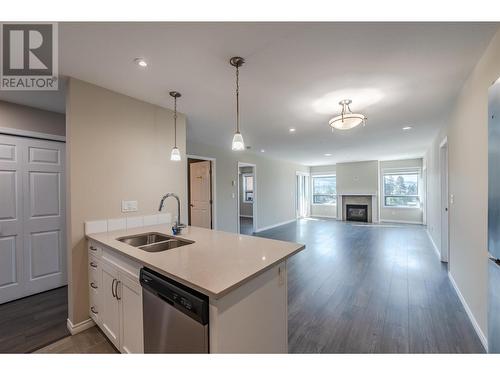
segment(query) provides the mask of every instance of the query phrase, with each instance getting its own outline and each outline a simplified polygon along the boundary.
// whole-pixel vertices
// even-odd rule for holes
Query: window
[[[384,172],[383,178],[384,190],[384,206],[389,207],[412,207],[416,208],[420,207],[419,186],[419,172]]]
[[[313,194],[313,204],[336,204],[336,176],[312,176]]]
[[[243,186],[244,202],[248,203],[252,203],[254,198],[254,179],[253,175],[249,174],[244,174],[243,177]]]

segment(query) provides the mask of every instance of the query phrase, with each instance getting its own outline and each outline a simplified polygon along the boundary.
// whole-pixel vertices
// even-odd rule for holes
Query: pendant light
[[[342,108],[340,115],[333,118],[329,121],[329,125],[333,128],[341,130],[348,130],[353,128],[361,124],[365,125],[367,119],[364,115],[351,112],[350,105],[353,101],[349,99],[345,99],[339,102],[339,104]]]
[[[232,151],[241,151],[245,149],[243,138],[240,132],[239,121],[239,67],[241,67],[245,61],[242,57],[232,57],[229,62],[233,66],[236,68],[236,131],[233,138],[232,143]]]
[[[177,118],[177,98],[181,97],[180,93],[175,91],[171,91],[169,94],[174,98],[174,146],[171,152],[171,156],[170,160],[173,161],[180,161],[181,159],[181,155],[179,149],[177,148],[176,141],[176,130],[177,124],[176,126]]]

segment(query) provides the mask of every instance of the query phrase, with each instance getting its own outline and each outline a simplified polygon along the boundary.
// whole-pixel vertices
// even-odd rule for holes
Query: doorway
[[[309,174],[302,172],[296,172],[296,218],[303,218],[309,216],[309,191],[310,187],[309,178],[310,178]]]
[[[245,163],[238,163],[238,190],[239,194],[238,201],[238,233],[247,235],[251,235],[256,232],[256,165]]]
[[[188,215],[188,224],[192,226],[214,229],[214,198],[213,190],[214,182],[214,177],[215,159],[188,156],[187,162],[188,164],[188,200],[189,204]]]
[[[448,166],[448,150],[447,137],[441,143],[439,148],[440,162],[440,175],[441,197],[441,250],[440,248],[442,262],[449,262],[449,209]]]

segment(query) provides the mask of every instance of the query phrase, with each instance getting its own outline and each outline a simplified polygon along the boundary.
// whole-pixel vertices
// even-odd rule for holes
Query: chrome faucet
[[[159,207],[159,209],[160,213],[164,205],[164,201],[169,197],[173,197],[176,199],[177,203],[177,219],[174,223],[174,227],[177,231],[177,229],[185,228],[186,226],[187,225],[181,223],[180,220],[180,200],[178,196],[174,193],[166,193],[161,199]]]

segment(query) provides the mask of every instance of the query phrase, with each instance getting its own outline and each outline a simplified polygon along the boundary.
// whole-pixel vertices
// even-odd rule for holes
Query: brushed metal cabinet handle
[[[94,262],[90,262],[90,266],[94,268],[97,268],[97,264]]]
[[[98,314],[98,312],[93,305],[91,308],[92,313],[97,314]]]
[[[113,279],[111,289],[112,295],[115,299],[116,298],[114,286],[116,281],[116,279]]]
[[[119,280],[118,279],[115,286],[115,290],[116,298],[119,302],[121,299],[121,298],[118,294],[118,285],[122,282]]]
[[[93,289],[98,289],[98,286],[93,282],[91,282],[90,285]]]

